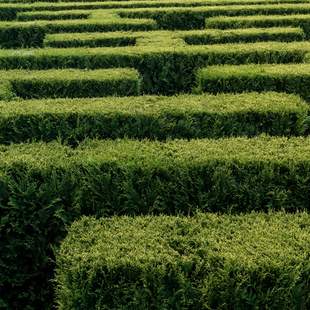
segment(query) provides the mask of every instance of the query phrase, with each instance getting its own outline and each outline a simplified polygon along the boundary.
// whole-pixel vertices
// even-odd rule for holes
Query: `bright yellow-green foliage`
[[[83,308],[100,309],[110,309],[115,305],[123,309],[175,309],[179,308],[190,309],[192,305],[200,309],[214,309],[225,308],[234,300],[234,307],[259,308],[267,306],[271,308],[292,309],[297,305],[292,302],[291,296],[298,296],[298,304],[304,307],[309,297],[308,281],[309,277],[309,268],[310,216],[304,213],[289,215],[282,213],[259,214],[255,213],[240,216],[205,214],[198,213],[194,218],[182,217],[153,216],[131,218],[127,217],[119,217],[97,220],[93,218],[85,218],[73,224],[58,254],[57,284],[58,302],[59,309],[76,309],[77,304]]]

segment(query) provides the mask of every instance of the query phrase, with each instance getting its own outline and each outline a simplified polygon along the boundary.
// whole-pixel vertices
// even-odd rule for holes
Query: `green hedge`
[[[114,10],[122,17],[129,18],[150,18],[155,19],[160,29],[203,29],[205,26],[205,19],[217,16],[230,16],[253,15],[262,15],[281,14],[285,15],[290,14],[306,14],[310,13],[310,3],[303,3],[301,4],[275,4],[257,5],[209,6],[186,8],[179,8],[175,7],[171,8],[149,8],[127,9]]]
[[[310,277],[309,251],[310,237],[310,216],[306,213],[291,215],[280,213],[261,214],[257,213],[238,216],[223,216],[199,213],[192,218],[186,217],[116,217],[98,220],[85,217],[73,224],[58,253],[57,262],[57,305],[59,310],[80,309],[229,309],[305,309],[310,308],[310,293],[309,289]]]
[[[161,30],[144,32],[108,32],[78,33],[68,33],[50,34],[45,37],[44,46],[49,47],[63,48],[88,46],[89,47],[114,46],[121,46],[136,45],[147,47],[155,46],[155,41],[160,42],[159,46],[185,46],[185,41],[187,44],[200,45],[207,44],[230,43],[252,42],[265,41],[282,41],[286,42],[295,41],[302,41],[306,38],[302,28],[278,27],[274,28],[256,28],[244,29],[222,30],[215,30],[211,29],[203,30],[177,31],[165,31]],[[175,45],[176,39],[181,41]]]
[[[45,36],[45,31],[41,27],[34,24],[32,25],[28,25],[16,26],[9,24],[5,24],[0,27],[0,48],[21,48],[36,47],[40,47],[43,45],[43,41]]]
[[[309,101],[310,99],[310,64],[294,64],[280,65],[264,64],[262,65],[221,66],[212,66],[199,70],[197,74],[197,87],[198,91],[206,91],[211,93],[230,92],[257,91],[276,91],[299,94],[305,99]]]
[[[17,14],[17,20],[20,21],[26,21],[45,20],[55,20],[76,19],[86,19],[90,17],[91,13],[91,11],[75,10],[71,11],[67,10],[69,11],[55,11],[49,12],[51,11],[39,11],[21,12]]]
[[[151,214],[165,213],[170,214],[181,213],[190,214],[198,208],[205,211],[228,212],[244,212],[255,210],[285,209],[289,211],[309,210],[310,188],[310,138],[275,138],[261,137],[250,139],[240,138],[212,140],[175,140],[167,143],[123,140],[94,142],[85,143],[74,149],[55,143],[44,145],[43,143],[5,146],[0,147],[0,180],[1,198],[0,211],[1,217],[0,236],[0,268],[2,292],[2,303],[26,305],[36,300],[36,309],[47,303],[53,264],[52,248],[65,236],[65,227],[82,214],[87,215],[107,216],[114,214]]]
[[[43,40],[45,35],[49,33],[76,32],[93,32],[116,31],[133,31],[152,30],[157,28],[155,21],[148,19],[122,19],[104,15],[100,18],[93,19],[69,20],[50,20],[52,21],[45,20],[22,22],[15,21],[13,22],[0,22],[0,47],[7,48],[39,47],[43,47]],[[55,16],[52,14],[51,18]],[[63,16],[68,16],[64,14]]]
[[[121,96],[138,95],[140,92],[140,80],[138,72],[133,69],[125,68],[121,69],[78,70],[76,69],[31,71],[21,70],[0,71],[0,75],[3,76],[2,80],[9,82],[7,85],[10,91],[6,91],[5,95],[20,97],[25,99],[30,98],[56,98],[63,97],[70,98],[89,97],[112,96]],[[6,99],[3,95],[1,99]]]
[[[5,69],[22,68],[27,69],[72,68],[86,68],[93,69],[115,67],[134,67],[140,72],[143,78],[143,89],[144,93],[171,94],[190,91],[194,84],[196,70],[206,65],[223,64],[266,63],[277,63],[302,62],[305,56],[310,50],[310,43],[306,41],[289,43],[267,42],[240,44],[230,44],[203,46],[173,46],[169,47],[161,46],[137,46],[106,48],[96,48],[88,49],[82,48],[50,49],[20,50],[16,51],[8,50],[0,50],[0,68]]]
[[[45,37],[44,44],[45,47],[65,48],[74,47],[99,47],[122,46],[131,46],[136,44],[136,39],[143,34],[154,33],[152,32],[96,32],[92,33],[68,33],[50,34]],[[161,34],[160,30],[158,33]]]
[[[296,96],[273,93],[260,94],[253,93],[251,94],[229,95],[220,95],[216,96],[208,95],[197,96],[185,95],[174,97],[165,97],[145,96],[125,98],[81,99],[70,100],[66,99],[49,100],[15,101],[0,103],[0,143],[7,144],[38,140],[50,141],[56,139],[73,145],[86,138],[119,138],[123,137],[159,139],[176,138],[200,138],[205,137],[212,138],[243,135],[250,136],[266,133],[273,135],[301,135],[309,132],[308,125],[308,106]]]
[[[256,28],[242,29],[220,30],[207,30],[195,33],[184,35],[184,39],[187,44],[197,45],[210,44],[230,43],[247,42],[272,41],[282,41],[286,42],[297,41],[301,41],[305,40],[305,34],[301,28],[285,28],[276,27],[272,28]]]
[[[214,17],[206,19],[205,26],[208,28],[229,29],[236,28],[263,27],[282,27],[286,26],[301,27],[304,31],[308,40],[310,37],[310,14],[300,14],[296,15],[279,15],[263,16],[265,15],[257,16],[240,16],[232,17],[226,16]]]

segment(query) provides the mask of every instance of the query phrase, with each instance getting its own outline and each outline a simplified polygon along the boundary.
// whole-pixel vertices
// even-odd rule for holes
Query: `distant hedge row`
[[[310,293],[309,289],[310,273],[309,257],[310,253],[310,216],[305,213],[290,215],[280,213],[263,214],[253,213],[248,215],[236,216],[222,216],[210,214],[199,214],[193,217],[116,217],[105,219],[84,218],[73,224],[58,254],[57,265],[57,304],[59,310],[78,309],[217,309],[308,309],[310,305]]]
[[[308,106],[297,97],[290,95],[271,93],[259,94],[254,93],[250,94],[230,95],[207,95],[197,96],[187,95],[172,97],[160,97],[150,96],[123,98],[81,99],[70,100],[66,99],[0,102],[0,143],[8,144],[38,140],[50,141],[56,139],[73,145],[86,138],[120,138],[125,137],[158,139],[162,140],[172,138],[212,138],[243,135],[250,136],[266,133],[273,135],[300,135],[309,133]],[[84,95],[90,95],[90,89]]]
[[[271,64],[251,65],[227,66],[212,66],[199,70],[197,75],[198,91],[206,91],[211,93],[228,92],[259,91],[279,91],[298,94],[308,101],[310,100],[310,64],[279,64],[275,65]]]
[[[190,214],[197,210],[223,212],[244,212],[256,210],[284,209],[288,211],[309,210],[310,188],[310,138],[275,138],[261,137],[250,139],[240,138],[212,140],[176,140],[165,143],[156,142],[119,140],[83,143],[74,150],[56,143],[47,144],[32,144],[4,146],[0,147],[0,182],[1,198],[0,211],[1,217],[0,236],[0,266],[2,293],[2,302],[28,304],[33,299],[43,302],[51,291],[48,274],[52,274],[52,246],[58,244],[65,234],[66,226],[81,215],[107,216],[114,214],[173,214],[177,213]]]
[[[254,27],[282,27],[286,26],[297,27],[301,27],[305,33],[306,37],[310,39],[310,14],[300,14],[294,15],[269,15],[247,16],[238,16],[234,17],[226,16],[213,17],[206,19],[205,24],[206,28],[229,29],[234,29]]]
[[[212,6],[208,6],[188,8],[178,8],[174,7],[170,8],[146,8],[128,9],[116,10],[121,17],[129,18],[150,18],[155,19],[160,29],[203,29],[205,26],[205,19],[217,16],[232,16],[253,15],[270,15],[277,14],[281,15],[300,14],[310,14],[310,3],[304,3],[302,4],[275,4],[253,5]]]
[[[50,34],[45,37],[44,44],[45,47],[51,47],[62,48],[87,46],[88,47],[119,46],[139,45],[143,47],[143,40],[148,43],[144,45],[146,47],[152,46],[153,39],[162,42],[162,45],[169,46],[173,46],[176,39],[183,39],[187,44],[200,45],[206,44],[233,43],[268,41],[282,41],[286,42],[295,41],[301,41],[305,39],[305,35],[302,28],[276,27],[274,28],[257,28],[243,29],[221,30],[208,29],[206,30],[179,31],[158,31],[136,32],[116,32],[72,33],[68,33]]]
[[[133,69],[124,69],[110,69],[88,70],[67,69],[63,70],[44,70],[32,71],[20,70],[0,71],[2,78],[0,92],[0,99],[10,99],[16,96],[26,99],[29,98],[54,98],[65,97],[69,98],[84,97],[119,96],[139,95],[140,91],[140,80],[138,72]]]
[[[171,94],[190,91],[195,81],[196,70],[207,65],[222,64],[267,63],[277,63],[300,62],[304,61],[305,56],[310,50],[310,43],[306,41],[289,43],[267,42],[240,44],[230,44],[203,46],[184,46],[168,47],[162,46],[147,47],[131,46],[124,48],[95,48],[86,50],[82,48],[21,50],[0,50],[0,68],[5,69],[21,68],[28,69],[38,69],[61,68],[84,68],[93,69],[115,67],[134,67],[143,75],[143,93]]]

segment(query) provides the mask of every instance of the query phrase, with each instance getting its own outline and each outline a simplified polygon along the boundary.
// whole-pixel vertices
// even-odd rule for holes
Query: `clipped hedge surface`
[[[211,214],[198,214],[192,218],[186,217],[116,217],[98,220],[85,217],[72,225],[67,236],[58,253],[57,262],[57,301],[58,309],[225,309],[306,309],[310,307],[310,265],[309,261],[310,225],[310,216],[306,213],[291,215],[283,213],[272,213],[268,214],[252,213],[248,215],[232,216],[222,216]]]
[[[306,38],[302,28],[278,27],[273,28],[254,28],[246,29],[216,30],[212,29],[202,30],[178,31],[163,31],[163,30],[143,32],[114,32],[72,33],[66,33],[50,34],[45,37],[44,42],[45,47],[67,48],[74,47],[84,47],[125,46],[134,45],[143,46],[154,46],[156,41],[161,46],[174,46],[177,41],[177,46],[186,46],[185,43],[189,44],[198,45],[209,44],[253,42],[266,41],[282,41],[286,42],[297,41],[302,41]]]
[[[56,139],[74,145],[85,138],[123,138],[121,137],[158,139],[177,138],[200,138],[205,137],[212,138],[243,135],[251,136],[263,133],[274,135],[301,135],[309,132],[308,123],[308,106],[297,97],[290,95],[271,93],[259,94],[254,94],[224,95],[213,96],[209,95],[186,95],[171,97],[144,96],[125,98],[77,99],[72,100],[64,99],[0,102],[0,143],[8,144],[38,140],[50,141]]]
[[[20,70],[0,71],[0,75],[3,76],[2,80],[10,83],[6,84],[10,91],[0,95],[1,99],[11,98],[15,96],[20,97],[25,99],[30,98],[55,98],[64,97],[68,98],[85,97],[116,96],[123,96],[138,95],[140,92],[140,80],[138,72],[133,69],[123,68],[119,69],[79,70],[75,69],[55,70],[44,70],[32,71]]]
[[[221,66],[212,66],[199,70],[197,74],[197,87],[198,91],[206,91],[211,93],[228,92],[258,91],[279,91],[298,94],[309,101],[310,99],[310,64],[280,64],[276,65],[270,64],[262,64],[260,65]]]
[[[301,28],[287,28],[276,27],[272,28],[258,28],[240,29],[218,30],[206,30],[202,33],[199,32],[186,35],[184,37],[186,43],[195,45],[212,44],[247,42],[272,41],[282,41],[286,42],[297,41],[301,41],[305,40],[305,34]]]
[[[116,10],[121,17],[128,18],[151,18],[155,20],[160,29],[203,29],[205,26],[205,19],[217,16],[223,16],[262,15],[273,15],[277,14],[281,15],[300,14],[310,14],[310,3],[303,3],[301,4],[271,4],[249,5],[243,5],[209,6],[186,8],[179,8],[175,7],[169,8],[148,8],[126,9]]]
[[[40,305],[47,302],[51,289],[50,277],[53,267],[53,246],[58,244],[65,234],[66,226],[81,215],[109,216],[115,214],[174,214],[179,213],[190,214],[196,210],[239,213],[254,210],[266,211],[272,209],[277,210],[284,209],[288,211],[309,210],[310,189],[310,138],[275,138],[261,137],[250,139],[241,138],[212,140],[174,140],[166,143],[142,141],[119,140],[113,141],[96,141],[80,144],[75,150],[57,143],[17,144],[0,147],[0,178],[1,200],[0,211],[1,217],[0,236],[0,268],[2,292],[2,303],[23,305],[35,300]]]
[[[231,29],[236,28],[263,27],[283,27],[287,26],[296,27],[301,27],[305,33],[306,38],[310,39],[310,14],[300,14],[296,15],[272,15],[242,16],[238,16],[234,17],[226,16],[213,17],[206,19],[205,24],[206,28]]]
[[[144,93],[161,94],[172,94],[190,91],[195,81],[195,74],[197,69],[207,65],[221,64],[272,63],[302,62],[305,56],[310,50],[310,42],[303,42],[284,43],[274,42],[266,42],[242,44],[230,44],[202,46],[173,46],[169,47],[163,46],[137,46],[87,49],[83,48],[74,48],[54,49],[50,48],[29,50],[29,49],[17,50],[0,50],[0,68],[5,69],[21,68],[28,69],[70,68],[86,68],[93,69],[115,67],[132,67],[137,69],[143,77],[143,89]]]

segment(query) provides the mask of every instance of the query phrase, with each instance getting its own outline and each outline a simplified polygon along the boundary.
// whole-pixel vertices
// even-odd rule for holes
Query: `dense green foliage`
[[[0,303],[0,309],[53,309],[55,251],[59,246],[72,222],[83,216],[152,215],[155,221],[171,221],[166,217],[155,218],[158,214],[193,215],[197,211],[227,214],[214,221],[227,220],[228,230],[236,219],[232,214],[254,211],[284,210],[288,212],[309,211],[310,187],[310,117],[308,105],[299,95],[309,101],[310,26],[310,0],[176,0],[0,0]],[[201,246],[189,238],[188,247],[193,255],[187,258],[181,250],[181,255],[188,263],[163,261],[161,272],[149,266],[137,281],[138,295],[127,284],[128,277],[137,276],[137,269],[126,269],[122,281],[129,291],[123,290],[117,274],[109,273],[110,281],[105,282],[89,273],[79,281],[79,275],[73,273],[69,288],[63,282],[58,286],[59,306],[65,308],[83,295],[83,304],[74,304],[73,309],[95,308],[114,309],[105,299],[108,294],[112,304],[119,296],[121,303],[114,308],[173,309],[300,309],[308,308],[309,298],[304,289],[309,283],[309,266],[292,259],[289,240],[287,254],[282,244],[285,219],[294,221],[298,217],[282,215],[280,220],[275,214],[271,222],[279,224],[278,235],[269,245],[260,229],[248,241],[262,240],[267,249],[277,248],[281,256],[272,255],[272,265],[258,246],[248,247],[259,261],[256,269],[250,263],[251,254],[241,257],[239,249],[221,251],[230,255],[234,264],[223,265],[220,256],[212,256],[199,270],[191,268],[199,261]],[[262,221],[264,216],[255,214],[249,221]],[[87,283],[95,287],[90,301]],[[246,228],[240,232],[240,243],[248,232]],[[193,94],[193,91],[208,91],[215,94]],[[100,292],[102,283],[108,283],[104,293]],[[93,253],[89,253],[88,263],[94,261]],[[220,224],[218,236],[226,230]],[[69,270],[60,268],[64,278]],[[126,245],[130,249],[138,238]],[[192,224],[195,219],[180,219]],[[210,248],[211,253],[218,253],[218,248]],[[128,268],[138,261],[129,260]],[[185,230],[184,239],[192,237]],[[76,285],[76,291],[71,290],[71,284]]]
[[[135,67],[143,77],[143,91],[147,93],[168,94],[190,91],[194,83],[196,70],[201,67],[208,65],[220,64],[271,63],[302,62],[306,54],[310,52],[310,43],[306,41],[289,43],[271,42],[265,42],[242,44],[231,44],[200,46],[185,46],[167,47],[159,42],[158,46],[137,46],[106,48],[94,48],[90,49],[80,48],[49,49],[21,50],[16,51],[8,50],[0,50],[0,68],[5,69],[21,68],[30,69],[68,68],[68,67],[93,69],[115,67]]]
[[[251,65],[229,66],[213,66],[199,70],[197,77],[198,91],[205,91],[213,93],[224,92],[262,91],[275,91],[299,94],[308,101],[310,100],[310,64],[294,64],[280,65],[265,64],[263,65]]]
[[[54,70],[28,71],[22,70],[0,71],[2,78],[3,88],[7,86],[7,91],[3,90],[0,94],[0,99],[6,99],[14,97],[29,98],[47,98],[52,97],[56,98],[63,97],[71,98],[80,97],[94,97],[114,95],[123,96],[138,95],[140,91],[140,80],[139,75],[135,69],[110,69],[88,70],[67,69],[65,70]]]
[[[28,286],[40,285],[41,294],[46,293],[48,274],[52,272],[51,246],[58,244],[65,234],[66,226],[81,215],[143,214],[176,213],[190,214],[198,208],[205,211],[230,212],[243,212],[254,210],[286,209],[287,211],[308,210],[309,204],[310,142],[309,138],[261,138],[248,139],[241,138],[213,140],[193,140],[189,141],[175,140],[167,143],[121,140],[83,143],[74,150],[56,143],[3,146],[0,153],[1,215],[0,247],[1,273],[6,298],[16,297],[16,291],[22,291]]]
[[[274,93],[254,94],[228,95],[205,95],[199,96],[187,95],[172,97],[165,97],[147,96],[123,98],[81,99],[70,100],[66,99],[22,101],[0,102],[0,143],[24,142],[34,140],[41,140],[48,141],[57,139],[74,145],[85,138],[119,138],[123,137],[160,139],[175,138],[198,138],[207,137],[211,138],[244,135],[251,136],[263,133],[274,135],[300,135],[309,132],[308,123],[308,106],[295,96]]]
[[[58,254],[57,266],[58,304],[59,309],[206,309],[240,309],[306,309],[310,307],[310,266],[309,262],[310,248],[310,218],[308,214],[289,215],[281,213],[261,214],[253,213],[248,215],[232,216],[223,216],[208,214],[198,214],[192,218],[184,217],[119,217],[97,220],[93,218],[85,218],[73,224]]]
[[[206,19],[206,27],[209,28],[230,29],[235,28],[239,29],[239,28],[262,27],[282,27],[286,26],[301,27],[304,31],[308,39],[310,36],[310,14],[300,14],[296,15],[279,15],[243,16],[229,17],[231,16],[222,16],[210,18]]]

